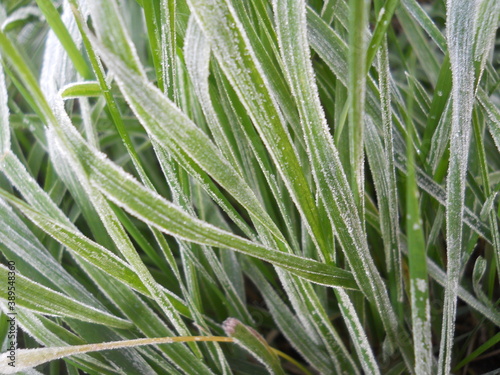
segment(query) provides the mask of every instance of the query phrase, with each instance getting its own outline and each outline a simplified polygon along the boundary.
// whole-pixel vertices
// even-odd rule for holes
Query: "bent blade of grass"
[[[110,165],[103,167],[93,163],[90,167],[93,181],[106,195],[111,200],[142,220],[155,226],[166,233],[193,242],[218,247],[227,247],[251,256],[254,256],[282,267],[300,276],[320,284],[351,288],[356,288],[348,273],[332,266],[328,266],[318,262],[269,249],[223,231],[209,225],[188,215],[173,205],[140,186],[128,176],[121,173]],[[154,205],[161,208],[161,212],[147,212],[147,208]],[[118,191],[117,187],[125,177],[128,185]],[[143,196],[139,199],[129,195],[134,191],[140,191]],[[105,176],[109,181],[98,181]]]
[[[41,285],[23,276],[19,273],[16,273],[16,304],[21,307],[40,313],[54,316],[67,317],[112,327],[127,329],[131,328],[132,324],[128,321],[78,301],[63,294]],[[6,280],[9,273],[9,269],[2,265],[0,268],[0,276]],[[4,296],[0,297],[6,306],[7,300]]]
[[[112,201],[147,223],[155,226],[164,232],[188,241],[216,247],[227,247],[264,260],[282,267],[300,276],[320,284],[351,288],[356,288],[350,273],[329,265],[323,264],[316,261],[269,249],[219,229],[191,216],[177,206],[167,201],[155,193],[141,185],[132,177],[107,160],[102,154],[98,154],[91,150],[83,143],[78,135],[72,136],[73,145],[81,156],[81,160],[86,164],[86,168],[93,185],[103,192]],[[150,207],[159,207],[151,211]]]
[[[445,289],[445,297],[438,369],[438,375],[448,374],[450,370],[456,313],[457,295],[461,265],[461,257],[463,249],[462,236],[462,221],[464,209],[465,177],[467,167],[471,127],[470,123],[471,119],[474,95],[473,35],[475,28],[475,2],[466,2],[450,0],[447,3],[447,39],[452,71],[452,95],[453,99],[452,110],[452,125],[450,145],[450,158],[447,181],[446,230],[447,254],[447,281]]]
[[[396,346],[399,334],[398,325],[383,282],[374,264],[368,249],[366,238],[357,207],[327,126],[323,111],[320,105],[309,56],[306,31],[306,9],[303,3],[301,8],[297,3],[286,6],[284,2],[275,2],[279,40],[287,75],[298,106],[304,128],[304,132],[315,180],[331,221],[335,228],[343,250],[350,265],[354,276],[365,296],[376,308],[388,333],[391,344]],[[372,362],[369,367],[377,366]],[[297,51],[297,38],[299,38],[298,49]]]

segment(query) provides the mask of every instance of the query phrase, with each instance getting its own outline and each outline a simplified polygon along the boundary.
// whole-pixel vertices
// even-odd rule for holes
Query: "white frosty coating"
[[[438,368],[438,375],[447,375],[450,371],[451,359],[455,327],[458,282],[461,264],[462,240],[462,221],[464,210],[465,176],[467,167],[471,128],[470,124],[474,97],[473,31],[475,30],[475,13],[476,7],[474,1],[448,0],[447,5],[447,38],[452,74],[452,96],[453,100],[452,115],[452,126],[450,144],[450,159],[447,182],[446,230],[447,238],[447,279],[445,287],[445,296],[443,312],[443,320]]]
[[[393,129],[391,103],[391,93],[390,89],[391,81],[388,47],[385,41],[378,54],[380,99],[381,104],[383,128],[384,152],[378,152],[373,155],[381,164],[384,173],[373,173],[376,183],[379,178],[383,179],[383,183],[381,188],[377,189],[377,195],[387,196],[379,202],[382,206],[387,200],[387,209],[380,209],[380,214],[383,225],[381,227],[383,235],[387,237],[384,243],[386,250],[386,263],[389,272],[394,272],[398,281],[397,287],[398,299],[402,301],[403,297],[401,262],[401,254],[399,238],[399,217],[398,202],[394,156]],[[369,159],[374,148],[370,147],[369,143],[377,141],[378,137],[372,117],[368,117],[366,125],[368,131],[374,133],[370,136],[366,137],[368,155]],[[388,213],[389,218],[386,217]]]
[[[4,72],[2,63],[0,65],[0,159],[4,158],[6,152],[10,151],[10,134],[9,113],[8,104],[7,106],[8,99]]]
[[[426,293],[428,288],[427,283],[427,281],[423,279],[416,279],[416,286],[418,291],[422,293]]]

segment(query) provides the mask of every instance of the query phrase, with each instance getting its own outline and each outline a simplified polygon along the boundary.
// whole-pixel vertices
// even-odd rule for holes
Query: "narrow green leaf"
[[[467,167],[471,127],[470,123],[472,114],[474,91],[473,38],[473,30],[475,30],[475,4],[471,2],[465,2],[449,0],[447,4],[447,39],[452,70],[452,95],[453,99],[450,150],[450,158],[447,181],[446,231],[447,245],[447,281],[445,289],[445,298],[438,370],[439,375],[448,374],[450,370],[454,333],[457,299],[457,291],[461,266],[461,258],[463,249],[462,234],[462,219],[464,210],[465,176]]]
[[[428,280],[426,258],[426,248],[419,206],[419,194],[416,181],[415,162],[415,153],[413,147],[413,136],[412,125],[409,123],[407,137],[407,168],[406,191],[406,229],[408,245],[408,253],[410,284],[411,313],[413,330],[413,344],[415,356],[415,374],[430,374],[432,371],[432,342],[430,320],[430,309]]]
[[[100,86],[98,82],[88,81],[80,82],[67,85],[61,89],[61,96],[65,99],[72,99],[82,97],[94,97],[102,95],[102,91]]]

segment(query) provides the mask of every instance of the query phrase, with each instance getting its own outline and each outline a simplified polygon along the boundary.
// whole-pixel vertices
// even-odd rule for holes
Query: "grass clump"
[[[500,134],[498,29],[500,5],[497,1],[333,0],[317,1],[135,0],[21,0],[0,3],[0,155],[0,236],[2,292],[0,326],[2,372],[120,374],[261,374],[362,374],[479,374],[498,369],[500,240],[498,203]],[[15,311],[17,338],[13,340],[8,318]],[[11,361],[11,340],[19,348]],[[16,297],[9,299],[9,277]]]

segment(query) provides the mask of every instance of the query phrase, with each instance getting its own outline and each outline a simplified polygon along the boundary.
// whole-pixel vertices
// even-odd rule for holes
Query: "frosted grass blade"
[[[129,340],[92,344],[62,347],[53,347],[34,349],[23,349],[18,352],[19,358],[19,368],[22,370],[38,366],[46,362],[68,356],[98,351],[107,350],[146,345],[168,344],[182,342],[209,341],[233,342],[232,338],[221,337],[188,336],[190,337],[174,337],[152,338]],[[16,369],[9,368],[7,363],[8,361],[7,354],[3,353],[0,357],[0,369],[6,374],[17,373]]]
[[[98,82],[92,81],[87,81],[83,82],[74,83],[64,86],[61,90],[61,96],[65,99],[75,99],[81,97],[94,97],[102,95],[101,87],[99,86]]]
[[[450,157],[447,181],[446,228],[447,256],[447,280],[445,288],[445,297],[438,369],[438,375],[448,374],[450,370],[455,324],[457,300],[457,290],[459,282],[463,247],[462,238],[462,219],[464,210],[465,176],[467,168],[471,128],[471,121],[474,93],[473,36],[472,30],[475,30],[475,3],[450,0],[447,3],[447,40],[452,72],[452,124],[450,146]]]
[[[406,228],[408,248],[408,255],[410,283],[410,297],[413,334],[413,344],[415,356],[415,374],[428,374],[432,373],[432,363],[433,359],[432,352],[431,320],[430,313],[429,291],[426,258],[426,249],[419,204],[419,194],[416,181],[415,162],[415,154],[413,146],[413,136],[412,125],[409,123],[407,137],[407,168],[406,191]]]
[[[9,151],[11,147],[10,132],[9,113],[9,109],[7,105],[8,100],[7,91],[5,80],[4,70],[2,64],[0,64],[0,163],[2,162],[5,154]]]
[[[103,308],[96,298],[92,296],[89,292],[70,275],[43,246],[35,236],[6,203],[0,198],[0,241],[6,246],[1,251],[8,259],[16,262],[16,266],[19,271],[33,280],[58,291],[62,291],[76,299],[85,303],[95,305]]]
[[[229,163],[208,137],[182,112],[153,86],[142,78],[136,75],[114,56],[108,52],[101,50],[101,54],[105,57],[108,65],[115,73],[130,104],[143,124],[154,139],[160,144],[186,154],[200,167],[219,183],[263,224],[273,232],[277,238],[282,238],[282,234],[263,209],[253,193],[241,176]],[[138,86],[136,82],[142,82],[142,85]]]
[[[131,323],[125,320],[71,298],[63,294],[50,289],[32,281],[17,273],[15,282],[16,286],[16,305],[40,313],[55,316],[68,317],[113,327],[126,329],[131,327]],[[3,279],[7,280],[9,269],[2,265],[0,268],[0,274]],[[8,311],[6,296],[1,296],[4,306],[4,310]]]
[[[349,2],[350,7],[349,18],[349,45],[350,45],[348,57],[349,82],[348,86],[349,98],[348,122],[349,146],[349,153],[350,169],[345,172],[350,178],[350,184],[354,199],[359,211],[359,217],[362,219],[364,215],[364,128],[366,80],[367,60],[367,48],[368,42],[366,32],[366,28],[368,24],[369,0],[354,0]]]
[[[371,159],[380,164],[379,168],[372,167],[372,173],[377,191],[381,221],[381,230],[384,237],[384,243],[386,254],[386,263],[391,283],[395,283],[395,294],[398,301],[402,300],[402,283],[401,254],[398,233],[399,219],[395,164],[394,159],[393,130],[390,85],[389,59],[386,40],[382,44],[378,57],[379,83],[383,125],[383,149],[367,144],[367,154],[371,165]],[[367,143],[376,142],[378,135],[372,133],[367,139]],[[368,132],[375,130],[373,122],[369,120],[367,126]]]
[[[38,342],[46,346],[63,346],[85,344],[84,340],[67,330],[56,329],[56,324],[43,316],[36,315],[25,309],[19,309],[18,314],[19,323],[22,329],[33,337],[36,337]],[[106,360],[104,356],[93,354],[89,355],[83,354],[73,358],[73,364],[77,365],[86,371],[95,371],[107,375],[112,375],[116,374],[116,366]]]

